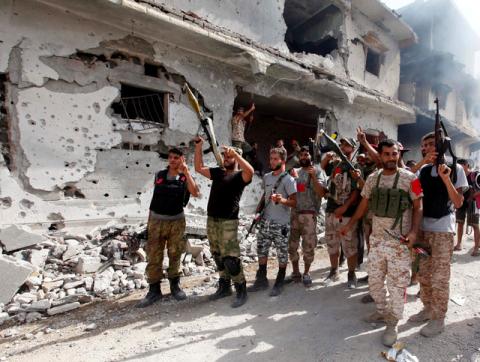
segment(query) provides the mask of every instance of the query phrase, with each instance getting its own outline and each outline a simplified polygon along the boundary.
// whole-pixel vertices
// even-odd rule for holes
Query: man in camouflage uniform
[[[242,156],[242,151],[238,148],[224,147],[223,157],[224,161],[223,168],[216,167],[212,168],[204,166],[202,149],[203,139],[197,136],[195,152],[195,170],[199,173],[212,181],[207,210],[207,235],[213,257],[216,263],[220,278],[217,291],[210,296],[210,300],[216,300],[231,295],[231,282],[233,281],[236,291],[236,297],[231,306],[234,308],[239,307],[247,301],[246,283],[241,260],[239,242],[237,234],[239,222],[238,218],[240,201],[244,188],[251,182],[254,172],[253,168]]]
[[[186,296],[179,286],[180,275],[179,270],[181,256],[185,249],[185,217],[183,209],[187,202],[189,194],[198,197],[198,188],[187,167],[182,151],[177,148],[171,148],[168,154],[168,168],[157,173],[155,177],[154,190],[150,208],[148,224],[148,238],[146,249],[148,263],[146,269],[147,279],[149,283],[149,291],[143,300],[138,303],[137,307],[141,308],[149,306],[162,298],[160,283],[163,278],[163,268],[164,250],[167,246],[169,261],[168,275],[172,296],[177,300],[184,300]]]
[[[358,243],[357,222],[352,228],[350,232],[342,236],[338,232],[343,226],[349,222],[350,218],[354,214],[359,198],[359,185],[357,181],[360,178],[358,174],[350,170],[345,162],[337,161],[333,161],[334,156],[334,152],[328,152],[322,161],[322,167],[330,177],[329,193],[326,207],[325,228],[325,238],[330,258],[331,269],[329,274],[323,284],[328,285],[339,279],[338,265],[339,267],[340,245],[347,259],[348,269],[348,280],[347,284],[348,288],[356,288],[357,282],[355,272],[357,264]],[[356,142],[351,138],[342,138],[340,141],[340,147],[344,155],[351,161]]]
[[[304,285],[308,287],[312,284],[312,280],[309,274],[309,270],[314,258],[314,254],[317,243],[317,232],[316,227],[318,211],[321,203],[321,199],[325,194],[327,190],[326,182],[320,170],[316,169],[312,163],[311,157],[308,146],[303,146],[299,152],[299,163],[301,168],[294,170],[294,177],[296,177],[297,191],[297,202],[296,207],[291,210],[291,225],[289,243],[289,254],[292,265],[293,271],[291,279],[295,282],[302,280]],[[303,278],[299,268],[299,255],[298,250],[300,243],[300,237],[302,240],[302,246],[304,266],[304,271]]]
[[[362,218],[369,208],[373,215],[373,227],[370,242],[370,248],[368,269],[370,293],[376,304],[377,310],[365,320],[369,322],[375,322],[386,321],[387,327],[381,340],[386,346],[391,346],[397,340],[397,323],[403,317],[404,301],[405,292],[410,280],[410,250],[416,240],[422,216],[422,206],[421,199],[423,195],[419,180],[414,174],[405,169],[397,167],[400,154],[396,140],[386,140],[379,143],[378,150],[384,168],[371,174],[367,179],[361,194],[362,200],[357,210],[346,226],[340,232],[345,235],[355,223]],[[386,278],[389,297],[387,301],[387,291],[384,284]],[[394,202],[395,196],[398,202]],[[409,244],[404,243],[407,239]]]
[[[449,295],[450,263],[453,249],[455,230],[455,208],[460,208],[463,202],[463,192],[468,189],[468,182],[463,169],[460,165],[456,164],[456,177],[451,177],[452,170],[445,164],[435,166],[435,161],[437,156],[435,144],[435,136],[433,132],[423,136],[421,149],[424,159],[417,164],[415,168],[421,168],[419,178],[424,189],[422,231],[421,242],[431,250],[431,256],[420,259],[418,275],[418,280],[420,284],[420,297],[424,306],[423,310],[408,320],[414,322],[421,322],[430,321],[419,331],[423,336],[428,337],[434,336],[444,331],[445,325],[444,321],[448,307]]]
[[[270,293],[270,297],[281,295],[285,279],[286,269],[288,262],[288,237],[290,226],[290,208],[296,207],[296,186],[294,178],[285,171],[286,153],[283,148],[273,148],[270,152],[270,166],[273,171],[264,175],[263,184],[264,194],[262,198],[263,208],[260,204],[257,209],[257,213],[261,212],[261,219],[257,236],[257,252],[259,259],[259,268],[256,274],[256,278],[254,284],[247,289],[253,292],[268,289],[267,266],[269,250],[273,243],[276,247],[279,267],[275,283]]]

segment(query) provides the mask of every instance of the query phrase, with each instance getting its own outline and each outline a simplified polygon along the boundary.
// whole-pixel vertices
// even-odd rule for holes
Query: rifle
[[[397,239],[403,244],[403,243],[408,244],[409,240],[404,236],[391,230],[385,228],[384,230],[388,235]],[[430,256],[430,253],[419,244],[418,243],[413,245],[413,250],[415,254],[422,257],[426,257]]]
[[[352,163],[350,161],[343,153],[338,145],[335,140],[334,140],[329,136],[327,135],[323,129],[322,128],[319,132],[319,137],[324,137],[327,142],[327,146],[340,157],[341,160],[348,166],[349,170],[356,170]]]
[[[215,136],[212,119],[205,115],[205,114],[201,108],[199,103],[197,99],[189,87],[187,83],[184,84],[184,89],[186,92],[190,103],[192,107],[196,113],[200,122],[201,127],[206,135],[207,140],[210,145],[208,149],[203,151],[204,155],[209,152],[213,152],[214,156],[219,167],[223,167],[223,159],[219,151],[218,146],[219,146]]]
[[[455,183],[457,178],[456,170],[457,158],[452,148],[451,139],[448,135],[447,131],[441,119],[439,111],[439,101],[437,97],[434,102],[436,105],[435,122],[435,126],[434,130],[435,134],[435,145],[437,156],[435,164],[438,172],[438,166],[446,163],[445,154],[448,150],[452,157],[452,163],[451,178],[453,183]]]

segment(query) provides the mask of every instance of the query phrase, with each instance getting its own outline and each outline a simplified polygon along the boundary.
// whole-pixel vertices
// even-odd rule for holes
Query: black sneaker
[[[312,279],[310,275],[308,274],[304,274],[302,280],[304,286],[306,287],[310,287],[312,284]]]
[[[350,289],[355,289],[357,286],[357,280],[355,272],[348,272],[348,276],[347,287]]]

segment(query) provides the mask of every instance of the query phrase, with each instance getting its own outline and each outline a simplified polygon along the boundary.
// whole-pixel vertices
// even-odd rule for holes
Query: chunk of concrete
[[[42,235],[36,234],[31,232],[27,227],[22,227],[13,225],[11,226],[0,230],[0,242],[3,246],[4,250],[8,252],[17,250],[31,246],[42,242],[46,240]]]
[[[29,263],[20,261],[14,258],[2,255],[0,257],[0,274],[1,278],[0,287],[0,303],[7,304],[12,299],[19,288],[27,279],[33,271],[33,267]]]
[[[51,304],[50,300],[46,299],[42,299],[44,300],[37,301],[28,306],[26,310],[28,312],[43,312],[51,308]]]
[[[100,257],[92,256],[83,256],[79,258],[78,263],[75,269],[76,272],[80,274],[93,273],[97,272],[102,265],[102,263]]]
[[[78,302],[72,302],[74,303],[65,304],[57,307],[51,308],[47,311],[47,314],[51,316],[52,315],[54,315],[67,312],[78,308],[80,307],[80,303]]]
[[[49,253],[49,249],[42,249],[40,250],[31,250],[29,260],[31,264],[39,268],[43,268],[48,257]]]

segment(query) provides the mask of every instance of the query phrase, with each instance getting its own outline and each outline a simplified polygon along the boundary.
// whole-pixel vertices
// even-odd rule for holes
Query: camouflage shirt
[[[398,171],[400,173],[397,185],[397,188],[408,192],[412,201],[423,197],[423,193],[419,185],[419,181],[416,175],[405,169],[400,168]],[[373,215],[372,228],[372,232],[371,237],[379,240],[392,239],[392,236],[385,232],[385,229],[391,229],[394,223],[394,219]],[[377,179],[384,169],[380,169],[371,174],[367,179],[361,193],[361,197],[368,199],[372,196],[372,190],[376,187]],[[403,213],[401,230],[405,236],[410,230],[412,222],[412,207]],[[392,188],[395,180],[396,174],[386,176],[382,174],[380,179],[379,188]],[[394,234],[400,235],[400,222],[393,231],[391,230]]]

